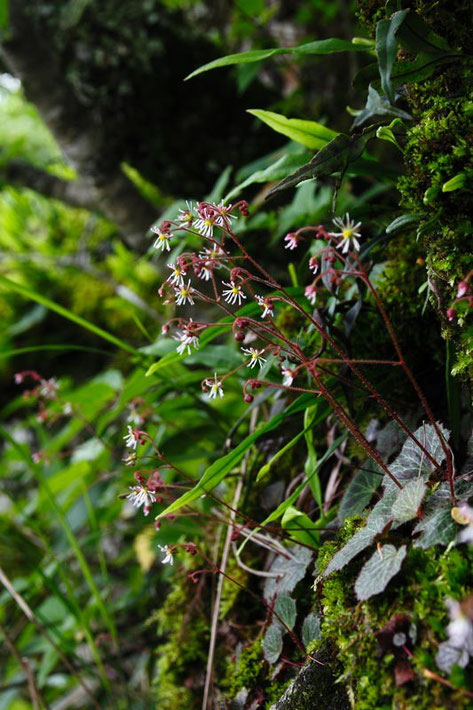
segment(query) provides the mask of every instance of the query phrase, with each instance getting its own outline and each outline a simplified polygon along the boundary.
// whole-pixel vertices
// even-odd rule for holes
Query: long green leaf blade
[[[290,119],[280,114],[270,111],[255,109],[249,109],[248,112],[258,118],[275,131],[284,135],[302,145],[313,150],[319,150],[325,146],[334,138],[339,134],[337,132],[326,127],[319,123],[311,121],[298,119]]]
[[[347,51],[354,52],[364,52],[372,50],[370,46],[362,44],[356,44],[350,41],[332,38],[332,39],[319,40],[295,47],[291,48],[272,48],[261,50],[255,50],[227,55],[212,61],[200,67],[187,76],[185,80],[188,80],[198,75],[213,69],[234,65],[258,62],[265,60],[273,56],[284,54],[313,55],[325,55]]]

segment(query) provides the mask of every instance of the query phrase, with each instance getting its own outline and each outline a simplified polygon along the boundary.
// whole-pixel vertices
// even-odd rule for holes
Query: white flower
[[[262,357],[263,352],[264,354],[264,349],[259,350],[254,348],[241,348],[242,352],[250,356],[250,360],[248,364],[249,368],[254,368],[258,363],[261,369],[266,361],[266,359]]]
[[[224,205],[222,200],[221,204],[215,206],[217,211],[218,211],[218,215],[215,219],[215,224],[220,227],[226,227],[230,224],[229,220],[237,219],[237,215],[231,214],[232,205]]]
[[[199,208],[199,218],[195,221],[194,226],[201,235],[207,238],[213,238],[213,229],[215,222],[215,217],[213,213],[210,209],[206,208]]]
[[[317,290],[315,285],[313,284],[309,284],[305,289],[304,294],[311,304],[313,306],[315,305],[317,294]]]
[[[137,460],[137,456],[135,452],[131,452],[126,454],[123,459],[122,458],[123,462],[126,466],[134,466]]]
[[[187,301],[192,305],[194,305],[194,301],[191,295],[194,293],[194,289],[192,287],[189,279],[187,286],[183,283],[177,288],[175,288],[176,299],[176,303],[178,306],[185,305]]]
[[[448,639],[449,644],[459,649],[463,648],[473,655],[473,624],[463,612],[460,603],[448,597],[445,601],[451,621],[447,627]]]
[[[154,493],[148,489],[146,485],[137,485],[135,486],[130,486],[129,488],[131,492],[126,496],[126,499],[130,500],[135,508],[139,508],[143,506],[148,509],[152,504],[156,502],[156,497]]]
[[[174,335],[174,339],[180,343],[176,349],[179,354],[183,354],[186,349],[188,354],[191,354],[191,349],[199,347],[199,340],[198,336],[192,335],[187,331],[185,330],[183,331],[179,331],[179,335],[175,336]]]
[[[170,240],[172,236],[170,232],[162,230],[156,227],[151,227],[152,230],[157,236],[152,248],[163,251],[165,250],[170,251]]]
[[[242,299],[246,299],[246,296],[241,289],[241,285],[232,281],[228,282],[221,282],[230,288],[223,290],[222,294],[226,302],[230,304],[235,304],[238,300],[238,305],[241,305]]]
[[[263,310],[261,317],[263,319],[268,315],[273,318],[274,314],[274,308],[272,302],[260,296],[256,296],[256,301],[257,299],[258,304]]]
[[[172,285],[181,286],[184,282],[184,278],[185,272],[179,264],[176,265],[172,263],[168,263],[167,265],[172,271],[171,275],[167,279]]]
[[[208,399],[215,399],[218,395],[222,398],[224,394],[222,386],[222,381],[218,380],[216,372],[214,375],[214,380],[205,380],[205,384],[209,387]]]
[[[162,564],[166,564],[169,563],[172,567],[174,561],[172,552],[171,551],[168,546],[169,545],[163,545],[165,546],[158,545],[159,549],[163,552],[165,556],[163,560],[162,559]]]
[[[179,213],[177,217],[177,221],[187,224],[191,226],[194,218],[193,211],[193,207],[192,202],[186,200],[186,209],[179,209]]]
[[[51,378],[48,380],[41,380],[40,394],[47,399],[54,399],[56,395],[59,385],[55,378]]]
[[[361,237],[361,233],[357,231],[361,225],[361,221],[355,224],[354,220],[351,220],[348,213],[345,214],[345,223],[341,217],[336,217],[333,221],[334,225],[341,231],[337,232],[331,232],[329,236],[339,237],[340,241],[338,247],[342,246],[342,253],[347,253],[351,247],[358,251],[359,251],[360,247],[357,237]]]
[[[136,450],[137,444],[139,443],[139,439],[136,434],[132,427],[128,424],[127,431],[128,429],[128,434],[123,437],[122,437],[125,441],[126,446],[131,449]]]
[[[288,368],[286,367],[287,368],[282,368],[283,380],[283,385],[289,388],[292,384],[294,379],[294,372]]]
[[[202,250],[198,255],[200,259],[204,260],[206,262],[210,261],[214,262],[214,261],[226,256],[225,251],[218,245],[213,245],[212,248],[207,247]],[[213,264],[215,268],[221,264]]]
[[[297,248],[299,240],[298,235],[294,233],[288,233],[284,238],[285,243],[286,241],[285,247],[286,249],[293,250]]]
[[[316,273],[317,274],[319,267],[318,259],[316,256],[312,256],[309,261],[309,270],[313,272],[315,276]]]
[[[135,407],[132,407],[130,412],[127,418],[127,422],[130,422],[131,425],[137,426],[143,423],[143,418],[136,409]]]

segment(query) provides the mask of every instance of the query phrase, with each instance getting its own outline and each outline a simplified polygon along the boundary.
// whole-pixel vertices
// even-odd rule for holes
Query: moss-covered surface
[[[357,602],[353,589],[355,576],[368,555],[359,557],[342,570],[317,583],[316,588],[322,616],[322,639],[334,643],[337,658],[343,668],[339,680],[346,684],[356,710],[378,710],[392,708],[414,708],[418,710],[434,708],[472,708],[472,701],[458,690],[449,688],[424,676],[425,668],[436,672],[435,656],[438,644],[445,639],[445,629],[449,621],[444,599],[449,596],[459,600],[471,593],[473,588],[471,573],[473,554],[471,548],[465,546],[447,551],[441,548],[426,551],[410,548],[401,572],[391,582],[384,593],[361,603]],[[396,686],[395,673],[399,658],[380,646],[376,635],[398,615],[407,616],[415,628],[415,638],[410,655],[406,654],[402,661],[409,666],[412,679],[400,686]],[[360,524],[360,518],[353,518],[347,520],[335,542],[324,543],[318,559],[319,572],[323,572],[332,556],[356,530]],[[472,690],[471,680],[463,670],[454,667],[450,680],[457,687]]]
[[[471,54],[473,21],[471,13],[471,3],[466,0],[441,0],[431,3],[420,0],[410,0],[401,3],[402,7],[418,12],[440,36],[444,37],[455,50],[463,50],[464,58],[440,67],[431,78],[406,87],[407,106],[415,121],[408,128],[404,154],[405,173],[397,183],[401,196],[400,205],[403,211],[418,214],[431,292],[431,303],[439,318],[443,337],[453,340],[457,354],[453,371],[471,382],[473,375],[473,329],[470,315],[460,308],[459,319],[452,323],[447,320],[446,312],[456,297],[456,286],[473,267],[471,236],[473,229],[473,193],[471,189],[473,173],[473,72]],[[376,22],[389,14],[385,4],[376,0],[358,0],[359,18],[374,35]],[[455,190],[445,189],[444,185],[460,174],[464,176],[463,186]]]
[[[182,707],[191,710],[199,707],[199,697],[203,683],[202,668],[205,668],[210,633],[209,624],[209,615],[206,600],[207,595],[203,596],[200,582],[198,590],[185,575],[180,582],[175,581],[162,608],[158,611],[153,619],[158,622],[158,634],[167,639],[159,648],[155,685],[157,706],[161,710],[175,710]]]
[[[303,669],[270,710],[306,710],[310,708],[314,710],[349,710],[350,706],[347,692],[342,684],[336,684],[336,672],[340,670],[334,659],[330,649],[326,646],[317,653],[316,659]]]

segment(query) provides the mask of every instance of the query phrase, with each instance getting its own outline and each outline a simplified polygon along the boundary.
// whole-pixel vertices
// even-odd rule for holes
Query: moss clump
[[[430,550],[411,549],[398,576],[390,583],[383,594],[358,604],[353,591],[355,579],[363,560],[356,560],[339,572],[334,573],[323,582],[320,601],[323,616],[322,627],[323,638],[334,644],[337,657],[344,670],[340,678],[348,687],[357,710],[377,710],[402,707],[429,710],[433,707],[462,709],[471,707],[471,701],[459,692],[424,678],[424,668],[437,672],[435,657],[438,643],[445,639],[445,629],[449,621],[445,606],[445,596],[461,599],[472,592],[470,572],[473,556],[471,548],[461,547],[447,552],[438,548]],[[417,637],[413,647],[412,667],[415,679],[400,687],[396,687],[394,672],[396,660],[392,654],[381,652],[376,636],[398,614],[408,615],[416,628]],[[348,520],[337,543],[326,543],[321,551],[320,569],[324,569],[336,550],[343,545],[349,529],[356,527],[360,520]],[[458,686],[466,687],[466,674],[454,672],[450,680]]]
[[[208,616],[201,607],[195,588],[185,576],[181,581],[174,580],[172,589],[167,596],[164,606],[157,612],[154,618],[158,623],[158,634],[167,636],[167,642],[159,646],[159,655],[155,682],[157,707],[161,710],[176,710],[176,708],[185,708],[189,710],[200,708],[201,687],[203,682],[202,669],[205,669],[210,634]],[[198,687],[199,692],[195,692]]]
[[[251,689],[255,689],[266,681],[267,675],[265,668],[263,653],[263,643],[261,638],[251,644],[243,648],[234,661],[230,663],[227,669],[227,673],[222,683],[222,687],[227,697],[232,698],[243,688]]]
[[[281,696],[292,679],[287,672],[282,671],[282,680],[275,680],[271,678],[273,669],[264,659],[263,650],[263,639],[259,638],[242,649],[228,664],[226,675],[220,685],[226,699],[233,700],[243,688],[247,690],[256,697],[260,691],[264,696],[265,708],[269,709]]]
[[[401,206],[413,212],[423,213],[424,238],[430,282],[432,287],[431,303],[439,314],[445,337],[454,339],[457,350],[457,371],[473,376],[472,339],[461,320],[452,327],[446,318],[446,311],[456,296],[456,286],[472,268],[471,243],[473,207],[473,194],[470,189],[473,177],[473,103],[470,98],[473,87],[473,70],[467,70],[461,73],[455,67],[438,77],[410,88],[410,105],[418,121],[409,131],[405,151],[406,175],[399,180],[398,186],[401,193]],[[460,173],[465,176],[464,188],[443,193],[443,185]]]

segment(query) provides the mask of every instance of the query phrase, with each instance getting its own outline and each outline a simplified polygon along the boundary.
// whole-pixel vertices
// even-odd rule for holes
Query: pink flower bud
[[[456,320],[457,318],[457,313],[455,309],[453,308],[449,308],[446,312],[447,319],[451,322]]]
[[[468,283],[465,281],[461,281],[458,283],[457,290],[457,297],[460,298],[462,297],[468,292],[469,288]]]
[[[251,403],[255,400],[254,399],[253,395],[249,394],[246,394],[244,397],[244,401],[247,403]]]

